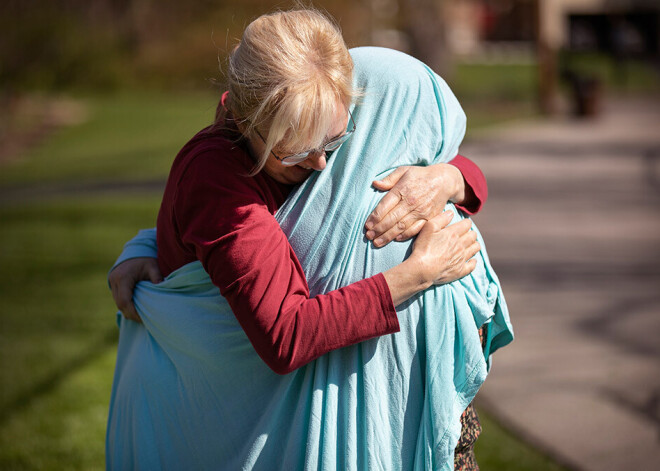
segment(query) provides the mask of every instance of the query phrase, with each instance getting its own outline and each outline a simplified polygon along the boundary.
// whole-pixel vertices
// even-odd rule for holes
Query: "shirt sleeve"
[[[459,169],[465,181],[466,188],[466,192],[469,196],[467,200],[461,205],[456,205],[462,210],[471,215],[478,213],[482,208],[488,197],[488,189],[486,179],[479,167],[472,161],[462,155],[458,155],[448,163],[453,165]]]
[[[157,258],[156,228],[140,230],[136,236],[124,245],[122,252],[109,271],[111,271],[118,265],[127,260],[139,257],[146,257]]]
[[[399,330],[398,319],[385,278],[380,274],[325,294],[310,298],[307,282],[297,257],[267,204],[268,196],[255,179],[234,174],[219,177],[206,169],[201,155],[186,171],[178,186],[174,207],[176,224],[184,244],[194,251],[215,284],[226,299],[257,353],[276,373],[285,374],[332,350]]]

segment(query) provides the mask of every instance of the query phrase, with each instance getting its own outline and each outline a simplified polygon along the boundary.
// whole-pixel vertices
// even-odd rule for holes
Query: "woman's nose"
[[[316,153],[309,158],[309,166],[315,170],[319,171],[323,170],[326,166],[326,156],[325,151],[321,151],[323,152]]]

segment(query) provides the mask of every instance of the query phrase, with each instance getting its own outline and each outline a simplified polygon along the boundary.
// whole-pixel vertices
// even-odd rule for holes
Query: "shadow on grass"
[[[50,371],[46,377],[38,381],[30,387],[25,390],[19,392],[15,397],[4,404],[0,410],[0,427],[10,417],[15,413],[19,413],[33,401],[52,392],[60,385],[62,381],[66,380],[70,375],[105,353],[108,349],[116,344],[118,333],[117,329],[108,329],[100,339],[59,367]]]

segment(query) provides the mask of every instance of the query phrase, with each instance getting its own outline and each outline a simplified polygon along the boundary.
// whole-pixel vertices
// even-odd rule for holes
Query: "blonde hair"
[[[352,85],[353,63],[338,26],[325,15],[315,10],[303,9],[278,12],[261,16],[248,25],[239,44],[229,56],[227,75],[229,98],[228,107],[237,123],[242,128],[244,137],[254,137],[256,129],[260,130],[265,142],[265,149],[251,173],[256,174],[262,169],[272,149],[278,144],[293,153],[321,146],[334,119],[336,107],[342,105],[348,108],[355,94]]]

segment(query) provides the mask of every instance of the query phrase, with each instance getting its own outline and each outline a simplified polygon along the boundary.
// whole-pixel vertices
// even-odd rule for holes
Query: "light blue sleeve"
[[[136,236],[124,245],[122,252],[115,262],[110,270],[111,271],[119,264],[131,258],[144,257],[148,257],[157,258],[156,228],[149,229],[141,229]]]

